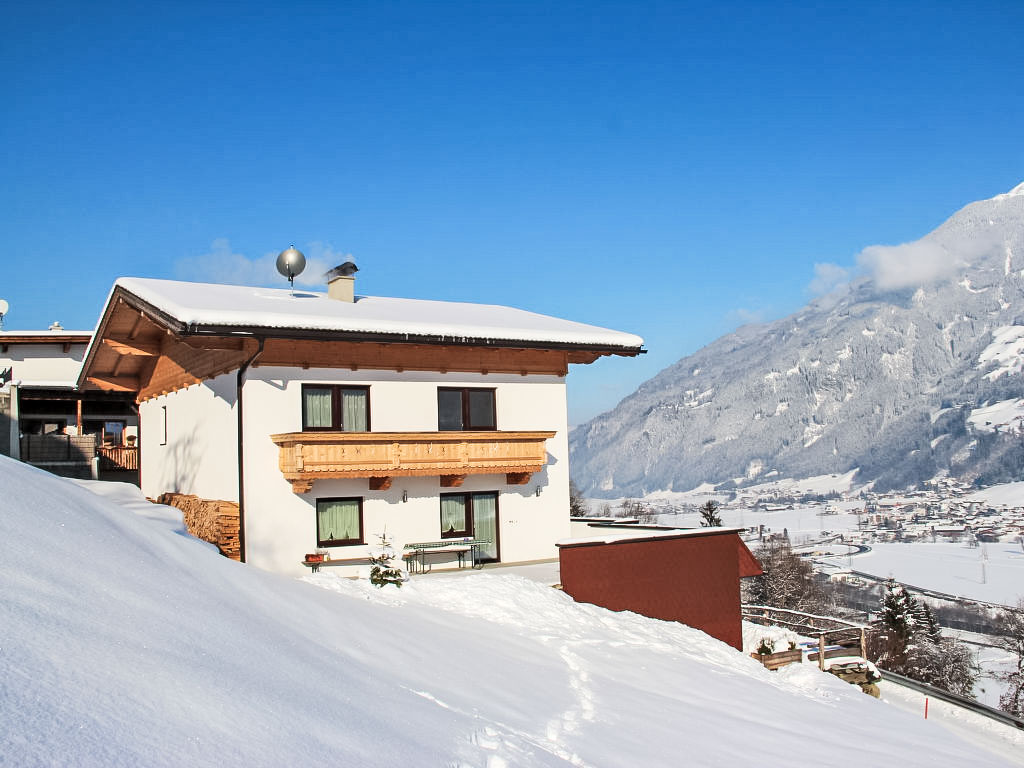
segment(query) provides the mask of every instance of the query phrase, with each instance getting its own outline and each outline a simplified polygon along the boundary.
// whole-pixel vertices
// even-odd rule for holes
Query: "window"
[[[480,546],[480,556],[482,560],[499,561],[498,495],[495,491],[494,492],[464,493],[442,494],[440,498],[441,538],[454,538],[471,537],[488,543]]]
[[[438,430],[443,431],[496,430],[495,389],[455,388],[438,388]]]
[[[362,515],[362,498],[328,498],[316,500],[317,532],[317,546],[322,547],[356,545],[363,544]]]
[[[369,388],[332,385],[311,385],[303,384],[302,389],[302,431],[337,431],[360,432],[369,431]]]

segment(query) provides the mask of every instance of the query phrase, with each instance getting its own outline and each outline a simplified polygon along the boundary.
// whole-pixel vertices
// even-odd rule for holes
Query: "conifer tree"
[[[371,568],[369,579],[371,583],[380,588],[388,584],[392,584],[400,588],[405,577],[401,569],[393,565],[394,555],[391,542],[385,529],[383,533],[378,535],[380,542],[380,550],[370,555]]]
[[[589,514],[589,508],[578,487],[573,480],[570,479],[569,487],[570,501],[570,516],[575,517],[581,517]]]
[[[909,594],[901,585],[889,579],[881,603],[880,630],[872,636],[870,654],[885,669],[964,696],[973,697],[973,687],[979,671],[969,647],[953,638],[944,638],[931,607]]]

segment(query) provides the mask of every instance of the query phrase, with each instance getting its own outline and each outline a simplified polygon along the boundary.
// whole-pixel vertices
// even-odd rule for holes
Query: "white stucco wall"
[[[16,343],[7,339],[7,352],[0,352],[0,371],[11,368],[13,380],[28,384],[73,386],[79,374],[87,345],[83,343],[72,344],[68,353],[64,353],[60,343],[32,344]],[[0,342],[6,341],[0,335]]]
[[[175,392],[145,401],[139,405],[141,429],[141,487],[144,494],[154,498],[165,492],[194,494],[202,498],[238,501],[237,450],[236,435],[237,418],[234,408],[236,392],[236,374],[230,373]],[[166,440],[164,432],[164,411],[166,407]]]
[[[316,550],[315,500],[326,497],[363,497],[364,541],[373,545],[385,525],[398,553],[406,542],[440,540],[440,493],[445,492],[497,491],[501,561],[512,562],[557,557],[554,542],[568,535],[568,451],[565,382],[561,377],[418,372],[350,371],[261,367],[248,371],[244,392],[246,478],[245,501],[247,562],[264,569],[290,573],[306,572],[300,562],[304,554]],[[441,489],[439,477],[396,477],[388,491],[368,491],[368,480],[318,480],[308,494],[296,495],[278,469],[278,447],[268,439],[270,434],[301,431],[301,385],[305,382],[370,386],[371,431],[437,431],[437,386],[495,387],[498,430],[555,430],[557,435],[547,441],[548,465],[524,486],[507,486],[504,474],[469,475],[461,487]],[[333,559],[366,556],[370,546],[332,547]]]

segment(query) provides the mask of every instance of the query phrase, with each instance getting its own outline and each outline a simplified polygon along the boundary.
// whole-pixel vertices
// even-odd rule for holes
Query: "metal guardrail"
[[[879,668],[883,676],[883,681],[889,681],[902,686],[961,707],[1002,723],[1024,730],[1024,720],[969,698],[958,695],[912,679],[885,669]]]

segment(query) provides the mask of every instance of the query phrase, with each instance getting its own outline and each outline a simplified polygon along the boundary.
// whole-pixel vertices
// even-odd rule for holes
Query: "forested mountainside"
[[[612,410],[575,429],[570,438],[574,479],[585,493],[596,496],[639,495],[657,490],[687,490],[703,482],[750,482],[774,475],[801,477],[859,469],[858,481],[874,480],[878,490],[912,485],[944,473],[985,483],[1024,478],[1024,438],[1020,433],[1024,391],[1024,187],[1023,183],[1009,193],[968,205],[919,241],[891,248],[869,248],[860,256],[864,274],[786,318],[766,324],[745,326],[661,371]]]

